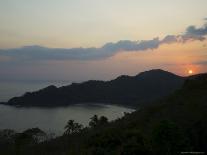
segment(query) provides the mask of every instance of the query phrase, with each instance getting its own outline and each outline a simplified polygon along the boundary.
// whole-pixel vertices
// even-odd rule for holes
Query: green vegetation
[[[207,74],[189,78],[181,89],[176,91],[175,93],[157,102],[149,104],[141,108],[137,111],[131,114],[127,114],[122,118],[109,123],[106,117],[93,116],[89,124],[89,127],[83,128],[78,124],[71,120],[70,120],[66,126],[66,133],[61,136],[43,141],[35,141],[30,139],[37,132],[26,132],[20,133],[21,137],[17,137],[13,131],[7,130],[1,132],[0,144],[0,153],[5,155],[9,154],[34,155],[101,155],[136,155],[140,154],[167,155],[173,155],[182,154],[179,152],[207,152]],[[25,133],[29,133],[26,138],[23,136]],[[18,139],[23,140],[17,143]],[[27,138],[29,134],[29,140]]]

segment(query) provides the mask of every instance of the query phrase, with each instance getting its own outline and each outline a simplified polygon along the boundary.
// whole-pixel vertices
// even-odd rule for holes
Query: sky
[[[0,0],[0,80],[48,80],[78,82],[91,79],[104,80],[109,80],[123,74],[131,75],[135,75],[142,71],[160,68],[182,76],[187,76],[189,71],[192,70],[194,74],[198,73],[207,72],[207,43],[206,39],[207,33],[207,0],[113,0],[28,0]]]

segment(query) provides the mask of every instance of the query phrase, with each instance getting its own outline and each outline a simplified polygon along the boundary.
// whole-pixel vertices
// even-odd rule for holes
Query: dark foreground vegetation
[[[131,114],[127,114],[122,118],[109,123],[106,117],[100,117],[96,116],[92,117],[88,127],[84,128],[79,124],[70,119],[65,128],[65,132],[62,136],[54,138],[50,138],[42,140],[37,138],[38,136],[44,134],[40,129],[30,129],[17,134],[10,130],[1,131],[0,146],[0,154],[5,155],[10,155],[14,154],[21,155],[137,155],[141,154],[166,155],[172,155],[183,154],[180,152],[207,152],[207,73],[190,78],[186,80],[183,87],[171,95],[155,103],[146,106]]]

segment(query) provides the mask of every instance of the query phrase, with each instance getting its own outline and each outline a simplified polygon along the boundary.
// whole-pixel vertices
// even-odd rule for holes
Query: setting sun
[[[193,71],[191,70],[188,71],[189,74],[193,74]]]

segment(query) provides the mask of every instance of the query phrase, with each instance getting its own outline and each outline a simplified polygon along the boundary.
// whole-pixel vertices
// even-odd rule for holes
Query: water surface
[[[69,119],[72,119],[84,125],[85,126],[87,126],[90,119],[95,113],[99,116],[106,116],[109,120],[113,120],[122,117],[124,114],[124,112],[131,112],[135,110],[129,108],[118,106],[112,105],[98,104],[100,105],[94,104],[77,104],[79,105],[74,105],[65,107],[47,108],[33,108],[35,107],[25,108],[23,107],[19,108],[11,106],[0,105],[0,129],[13,129],[17,131],[22,131],[26,129],[34,127],[38,127],[43,130],[47,132],[53,132],[57,134],[58,135],[63,133],[65,124],[66,124]]]
[[[71,83],[64,81],[57,81],[59,82],[53,81],[4,81],[6,80],[2,81],[1,79],[0,84],[0,102],[5,102],[14,97],[20,96],[27,92],[31,92],[36,91],[40,89],[44,88],[50,85],[54,85],[58,87],[66,85],[68,85]]]
[[[129,108],[119,106],[102,104],[79,104],[77,105],[73,105],[65,107],[45,108],[38,108],[30,107],[30,108],[6,106],[4,105],[0,105],[0,129],[13,129],[17,131],[22,131],[29,128],[38,127],[47,132],[54,132],[57,134],[61,134],[67,121],[70,119],[72,119],[86,126],[87,126],[90,119],[94,114],[106,116],[109,120],[113,120],[123,116],[125,112],[131,112],[134,110]],[[0,101],[7,101],[11,98],[15,96],[19,96],[25,94],[23,93],[28,92],[35,91],[41,89],[50,85],[54,85],[59,87],[61,86],[71,84],[68,82],[59,82],[61,81],[56,82],[52,81],[53,82],[35,81],[0,81]]]

